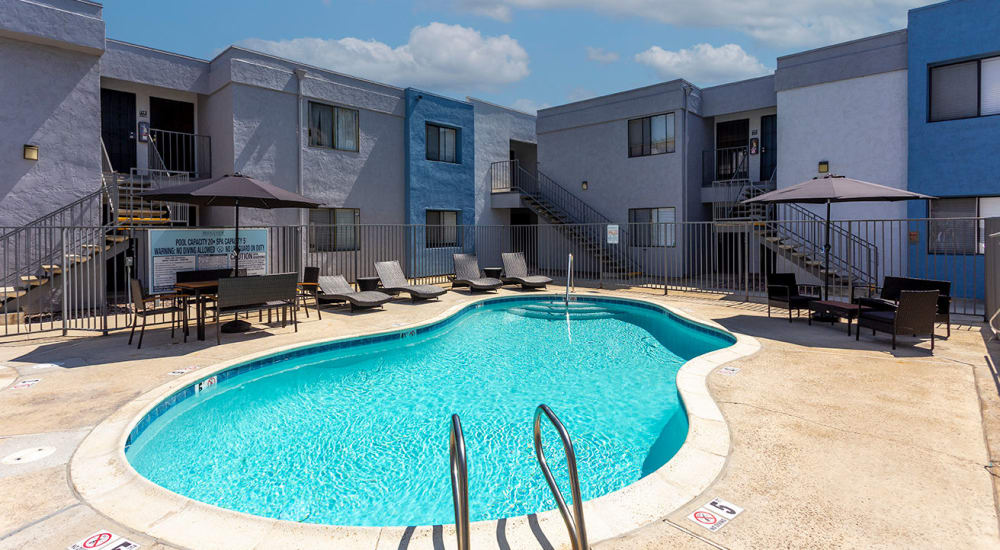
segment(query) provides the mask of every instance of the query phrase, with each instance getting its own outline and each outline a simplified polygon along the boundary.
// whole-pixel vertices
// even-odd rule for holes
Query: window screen
[[[637,247],[670,247],[675,246],[675,231],[676,211],[674,207],[663,207],[661,208],[641,208],[629,210],[629,232],[630,246]]]
[[[444,127],[431,124],[426,124],[426,158],[430,160],[454,163],[458,163],[457,146],[457,139],[458,131],[453,128]]]
[[[425,236],[427,248],[455,247],[459,246],[458,217],[458,211],[428,210],[426,213],[426,231]]]
[[[350,208],[324,209],[309,209],[309,246],[310,252],[354,251],[360,249],[358,236],[359,210]]]
[[[981,80],[980,84],[981,110],[981,115],[987,115],[1000,114],[1000,56],[982,60],[981,65]]]
[[[953,218],[974,218],[978,215],[977,198],[955,198],[953,199],[938,199],[930,201],[930,216],[931,220],[928,224],[928,252],[939,254],[976,254],[978,250],[978,222],[974,219],[949,219]]]

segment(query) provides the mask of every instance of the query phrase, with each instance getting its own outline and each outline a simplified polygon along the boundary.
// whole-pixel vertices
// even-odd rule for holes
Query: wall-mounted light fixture
[[[818,162],[818,172],[822,174],[825,174],[829,172],[829,161],[823,160]]]
[[[27,160],[38,161],[38,154],[39,150],[38,146],[34,145],[25,144],[23,147],[23,158]]]
[[[584,180],[581,185],[582,189],[583,190],[587,190],[589,186],[588,181]]]

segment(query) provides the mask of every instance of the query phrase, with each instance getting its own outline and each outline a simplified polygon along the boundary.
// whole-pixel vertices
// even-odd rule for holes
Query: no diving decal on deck
[[[713,532],[718,530],[741,513],[744,509],[722,499],[716,498],[701,507],[688,516],[690,520]]]
[[[11,386],[11,389],[27,389],[32,387],[41,381],[41,379],[25,379],[27,380],[22,380]]]
[[[109,531],[101,530],[67,547],[67,550],[137,550],[140,545],[122,537],[115,535]]]
[[[213,376],[195,385],[195,393],[198,394],[216,385],[218,381],[217,376]]]

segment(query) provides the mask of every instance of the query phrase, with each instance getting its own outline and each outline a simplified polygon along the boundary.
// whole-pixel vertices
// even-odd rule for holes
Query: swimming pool
[[[126,456],[137,472],[163,487],[196,500],[265,517],[341,525],[405,525],[449,523],[453,520],[447,454],[449,415],[461,414],[468,451],[471,519],[475,521],[520,515],[553,508],[554,503],[536,464],[531,441],[531,421],[535,406],[545,402],[559,415],[573,437],[585,500],[625,487],[661,466],[677,451],[687,435],[687,419],[676,392],[675,375],[685,360],[733,344],[731,335],[687,321],[651,304],[604,298],[577,299],[569,309],[548,297],[494,298],[420,329],[306,347],[233,367],[174,394],[150,411],[129,434]],[[558,480],[566,488],[561,452],[549,451]],[[558,445],[551,431],[545,440]]]

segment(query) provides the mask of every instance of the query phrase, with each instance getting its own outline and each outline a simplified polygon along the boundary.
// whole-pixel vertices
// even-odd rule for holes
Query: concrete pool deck
[[[711,392],[728,423],[732,447],[719,476],[701,494],[666,517],[655,518],[626,536],[596,544],[595,548],[685,548],[840,547],[987,548],[1000,546],[991,454],[997,460],[999,407],[992,356],[1000,353],[1000,344],[986,345],[977,325],[953,327],[952,338],[939,340],[933,357],[924,342],[912,347],[909,338],[892,354],[886,337],[863,335],[859,344],[845,334],[844,327],[816,326],[763,317],[763,306],[697,297],[619,291],[605,292],[579,289],[578,294],[598,293],[648,299],[756,338],[763,345],[760,353],[726,363],[740,370],[730,376],[717,371],[708,377]],[[208,342],[170,343],[169,329],[148,330],[142,351],[126,346],[127,332],[106,337],[46,338],[0,344],[0,417],[0,459],[24,448],[53,448],[52,454],[34,462],[0,467],[0,548],[63,548],[103,528],[150,548],[175,548],[146,533],[114,523],[81,498],[69,474],[70,458],[94,427],[140,395],[177,379],[166,373],[187,366],[205,367],[250,354],[317,339],[389,330],[431,319],[473,298],[461,291],[447,293],[442,301],[413,304],[405,300],[388,304],[385,311],[352,314],[326,309],[323,320],[302,317],[299,332],[278,328],[236,336],[224,335],[222,346],[215,346],[211,329]],[[717,496],[746,510],[724,528],[712,533],[686,518],[691,512]],[[379,547],[400,548],[405,530],[382,530]],[[29,389],[12,389],[12,382],[36,378],[42,380]],[[432,541],[412,537],[410,547],[432,547]],[[272,547],[270,533],[260,536],[259,549]],[[454,548],[454,538],[444,529],[443,547]],[[206,535],[204,548],[223,547]],[[185,528],[211,531],[210,522]],[[132,504],[141,509],[144,500],[138,495]],[[40,362],[62,365],[35,368]],[[603,518],[586,518],[597,525]]]

